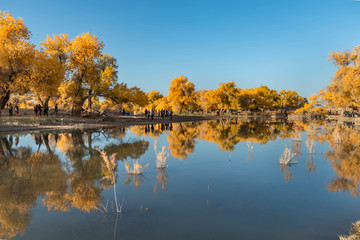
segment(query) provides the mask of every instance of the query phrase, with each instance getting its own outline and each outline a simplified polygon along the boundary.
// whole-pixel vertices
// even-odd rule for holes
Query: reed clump
[[[154,148],[156,156],[156,168],[160,169],[162,168],[166,168],[167,166],[167,162],[169,155],[169,154],[166,150],[166,146],[162,146],[162,150],[158,152],[157,151],[157,144],[155,140],[154,147]]]
[[[129,162],[126,162],[125,165],[125,169],[127,173],[127,174],[136,175],[141,175],[144,171],[150,164],[146,164],[145,166],[141,165],[137,159],[132,166]]]
[[[291,148],[289,148],[286,144],[285,149],[280,158],[280,164],[283,165],[289,165],[296,164],[297,162],[292,160],[292,159],[295,155],[296,154],[292,152]]]
[[[110,157],[107,154],[105,150],[101,150],[96,148],[96,149],[100,154],[105,164],[111,175],[112,183],[114,191],[114,200],[116,209],[116,213],[122,213],[123,202],[122,204],[119,203],[117,199],[116,186],[116,175],[115,173],[117,165],[116,158],[117,153],[112,154]],[[108,213],[108,201],[105,207],[103,204],[101,204],[102,210],[99,208],[97,209],[103,213]]]
[[[105,163],[107,168],[110,172],[114,172],[115,171],[117,166],[116,158],[117,153],[112,154],[110,157],[109,157],[105,151],[106,150],[100,150],[96,148],[97,151],[99,151],[102,158]]]
[[[339,239],[342,240],[360,240],[360,221],[356,221],[358,222],[353,223],[348,236],[342,236],[344,235],[339,236]]]

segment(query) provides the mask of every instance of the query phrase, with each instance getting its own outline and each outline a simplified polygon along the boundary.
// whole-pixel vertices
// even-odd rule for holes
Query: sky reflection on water
[[[0,238],[19,239],[203,239],[338,239],[338,235],[346,232],[352,222],[359,218],[358,185],[360,181],[360,157],[357,152],[360,142],[360,132],[356,127],[324,122],[308,124],[300,123],[251,123],[232,121],[215,121],[148,126],[136,126],[129,129],[37,133],[0,137]],[[116,194],[118,202],[122,205],[122,214],[115,213],[114,191],[109,171],[96,148],[103,150],[109,155],[116,152]],[[158,153],[164,145],[168,153],[167,168],[157,169],[155,162],[156,156],[154,147],[155,141]],[[124,167],[126,162],[133,164],[136,159],[141,165],[150,164],[141,175],[128,175]],[[286,146],[289,146],[298,165],[280,166],[279,159]]]

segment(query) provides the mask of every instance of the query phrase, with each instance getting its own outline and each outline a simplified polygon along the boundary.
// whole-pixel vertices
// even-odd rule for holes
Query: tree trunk
[[[44,106],[42,98],[39,96],[38,95],[38,100],[42,106]]]
[[[49,101],[51,97],[52,96],[47,96],[45,99],[44,104],[45,105],[43,106],[48,105]]]
[[[1,115],[1,110],[4,109],[6,105],[10,98],[10,91],[6,91],[0,98],[0,117]]]
[[[48,105],[48,103],[51,97],[49,96],[48,95],[45,99],[40,97],[39,95],[38,98],[38,99],[42,106]]]
[[[88,100],[87,98],[88,102],[88,110],[91,114],[92,112],[92,103],[93,105],[92,98],[92,90],[89,90],[88,93]]]
[[[88,99],[88,110],[91,114],[92,112],[92,100],[90,96]]]
[[[73,101],[72,106],[72,107],[71,111],[73,115],[80,116],[82,111],[82,107],[87,98],[87,97],[78,97]]]

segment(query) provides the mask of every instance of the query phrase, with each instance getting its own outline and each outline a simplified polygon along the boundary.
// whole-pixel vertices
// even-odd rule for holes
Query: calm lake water
[[[360,206],[358,186],[360,182],[360,130],[353,126],[341,123],[248,123],[233,121],[211,121],[166,125],[140,126],[124,129],[48,132],[0,136],[0,239],[60,240],[65,239],[87,240],[98,239],[240,239],[317,239],[339,239],[338,235],[346,234],[352,223],[360,218]],[[116,153],[116,167],[114,174],[96,149],[103,150],[109,155]],[[137,161],[143,166],[150,164],[141,175],[126,174],[125,164],[133,165]],[[291,151],[292,161],[298,163],[288,166],[279,165],[279,160],[287,146]],[[162,149],[167,168],[156,168],[157,153],[160,158]],[[115,195],[120,207],[122,213],[116,213]]]

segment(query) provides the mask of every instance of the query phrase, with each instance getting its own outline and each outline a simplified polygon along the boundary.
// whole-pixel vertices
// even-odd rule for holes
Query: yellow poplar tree
[[[179,77],[175,77],[170,83],[168,99],[170,104],[172,108],[175,112],[180,113],[187,108],[192,105],[195,104],[195,85],[189,81],[188,80],[186,76],[180,75]]]
[[[215,92],[216,95],[214,100],[217,102],[217,107],[223,111],[231,109],[231,108],[236,109],[239,107],[237,97],[240,90],[240,89],[236,87],[235,83],[233,81],[231,82],[223,83],[219,84],[219,87]]]
[[[295,113],[309,113],[320,114],[324,114],[326,113],[326,109],[322,106],[324,105],[323,102],[322,94],[318,95],[319,94],[314,94],[309,98],[309,102],[307,103],[305,103],[303,107],[295,111]],[[321,91],[320,93],[322,93]]]
[[[58,59],[55,55],[48,55],[45,51],[41,50],[36,52],[36,57],[30,72],[30,82],[29,86],[32,91],[36,96],[42,105],[47,105],[51,97],[56,95],[58,93],[58,89],[65,76],[65,71],[64,66]]]
[[[330,107],[343,108],[356,108],[360,107],[360,57],[359,55],[360,47],[358,46],[349,51],[337,52],[331,52],[329,58],[338,69],[335,73],[335,75],[331,80],[330,86],[327,86],[326,90],[323,95],[324,100],[326,101],[326,105]]]
[[[279,92],[281,99],[281,103],[279,107],[290,108],[299,108],[303,107],[306,102],[307,104],[307,102],[306,98],[304,98],[298,95],[299,94],[295,91],[290,91],[282,90]]]
[[[69,55],[69,60],[68,65],[70,72],[70,81],[64,85],[71,88],[71,90],[67,92],[71,94],[71,107],[72,113],[76,115],[80,115],[84,102],[88,99],[89,95],[89,91],[93,90],[92,88],[94,84],[97,80],[97,63],[100,57],[102,56],[103,42],[94,35],[87,33],[78,36],[72,40],[70,46],[68,47]]]
[[[48,35],[46,39],[41,42],[40,44],[44,49],[45,52],[53,56],[56,56],[61,63],[65,63],[68,58],[68,52],[70,44],[70,42],[69,35],[65,34],[61,34],[59,35],[52,35],[52,37]]]
[[[0,11],[0,109],[3,109],[10,97],[11,93],[20,93],[26,91],[27,75],[33,61],[35,51],[34,49],[34,45],[29,42],[31,34],[21,18],[16,19],[9,13],[5,11]]]
[[[149,103],[150,104],[148,106],[149,110],[156,109],[157,105],[157,102],[158,100],[163,98],[164,97],[159,91],[155,90],[153,91],[152,91],[147,95]]]

